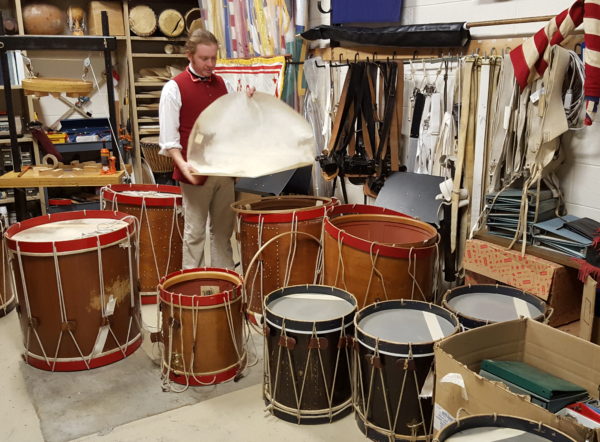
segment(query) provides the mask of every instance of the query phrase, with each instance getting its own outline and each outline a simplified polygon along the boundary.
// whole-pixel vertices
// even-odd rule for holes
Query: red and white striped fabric
[[[565,10],[548,22],[545,27],[510,53],[511,58],[517,82],[522,89],[533,79],[542,75],[547,67],[550,54],[550,47],[560,43],[579,25],[583,22],[585,47],[584,54],[585,72],[586,76],[584,88],[587,114],[585,124],[590,126],[598,110],[598,103],[600,99],[600,0],[577,0],[569,9]]]
[[[247,59],[219,59],[215,68],[214,72],[230,83],[236,92],[241,92],[253,87],[258,91],[280,97],[283,89],[285,68],[285,56],[277,56],[275,57],[258,57]]]

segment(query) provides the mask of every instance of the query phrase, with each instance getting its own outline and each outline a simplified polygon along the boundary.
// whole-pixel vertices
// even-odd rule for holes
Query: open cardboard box
[[[466,242],[463,265],[469,276],[466,283],[489,283],[489,278],[504,284],[512,286],[543,299],[554,309],[549,321],[551,326],[560,326],[579,319],[580,314],[583,284],[578,280],[576,269],[569,269],[562,265],[527,254],[522,256],[520,251],[512,250],[485,241],[472,239]],[[482,280],[478,278],[478,274],[487,277]]]
[[[509,414],[541,422],[564,432],[579,441],[600,441],[600,429],[591,430],[568,418],[556,416],[545,409],[530,402],[528,396],[514,394],[501,383],[488,380],[478,374],[482,359],[516,360],[524,362],[587,389],[591,396],[598,399],[600,384],[600,346],[591,343],[530,319],[519,319],[512,321],[485,326],[454,335],[437,344],[435,350],[436,375],[434,417],[434,427],[436,431],[459,416],[478,414]]]

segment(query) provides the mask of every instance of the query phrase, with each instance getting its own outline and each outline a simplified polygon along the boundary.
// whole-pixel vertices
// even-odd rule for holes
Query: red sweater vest
[[[179,124],[180,143],[182,147],[182,156],[187,162],[187,153],[188,141],[191,131],[196,120],[202,111],[218,98],[227,93],[227,89],[223,79],[213,74],[209,80],[201,80],[195,77],[189,72],[188,67],[185,71],[173,78],[179,88],[182,104],[180,111]],[[179,168],[175,166],[172,179],[190,184]],[[204,184],[206,177],[201,178],[199,185]]]

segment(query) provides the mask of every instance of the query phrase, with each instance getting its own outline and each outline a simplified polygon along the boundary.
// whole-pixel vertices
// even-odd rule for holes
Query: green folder
[[[484,370],[506,381],[531,392],[549,401],[561,397],[588,393],[584,388],[519,361],[510,361],[488,360],[482,360],[481,370]]]

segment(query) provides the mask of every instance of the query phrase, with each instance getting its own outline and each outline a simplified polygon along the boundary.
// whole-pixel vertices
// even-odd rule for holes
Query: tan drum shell
[[[162,314],[161,333],[163,345],[163,368],[170,366],[171,374],[187,377],[190,385],[219,383],[232,377],[228,376],[224,380],[219,377],[228,372],[235,373],[243,368],[244,361],[239,358],[236,346],[239,352],[243,352],[243,320],[241,279],[229,273],[224,273],[219,269],[202,268],[184,271],[169,275],[163,279],[159,287],[160,293],[160,307]],[[238,284],[239,289],[235,290],[230,302],[234,341],[230,329],[226,308],[224,303],[207,306],[191,307],[178,302],[177,294],[189,295],[194,293],[200,295],[200,286],[218,285],[221,291],[231,290]],[[165,292],[171,292],[175,295],[170,302],[165,299]],[[171,324],[175,321],[177,325],[170,336]],[[196,336],[194,340],[194,323]],[[173,350],[169,353],[169,346]]]
[[[164,9],[160,14],[158,18],[158,26],[161,32],[167,37],[175,38],[181,35],[185,30],[185,24],[183,15],[178,11],[174,9]],[[173,21],[175,21],[175,26],[173,26]]]
[[[3,236],[1,246],[2,248],[0,262],[0,317],[4,316],[10,312],[15,307],[15,292],[13,284],[12,275],[5,241]]]
[[[74,321],[73,335],[84,356],[91,355],[102,321],[98,251],[92,250],[58,256],[58,263],[61,273],[63,290],[68,321]],[[21,254],[31,314],[36,320],[36,327],[42,346],[48,357],[54,357],[61,331],[61,320],[58,296],[48,296],[58,292],[53,256],[37,256]],[[127,241],[122,241],[102,249],[102,257],[103,281],[105,293],[113,294],[117,299],[113,315],[110,319],[110,327],[122,346],[140,334],[139,321],[140,310],[138,293],[134,283],[134,308],[131,303],[130,265],[135,279],[136,274],[135,263],[129,261],[129,249],[120,246]],[[13,257],[12,263],[16,281],[18,300],[21,307],[20,322],[27,351],[43,360],[44,352],[29,327],[27,315],[23,313],[26,305],[17,255]],[[75,358],[81,360],[81,356],[71,337],[64,333],[56,358]],[[113,336],[109,333],[103,353],[113,351],[119,347]],[[135,249],[132,241],[131,256],[135,256]]]
[[[434,267],[437,254],[436,250],[438,239],[436,230],[425,223],[413,219],[390,215],[353,214],[339,216],[332,221],[336,227],[342,229],[346,223],[356,222],[401,223],[417,226],[431,232],[431,239],[424,244],[408,243],[395,245],[385,244],[393,247],[400,253],[404,252],[408,255],[412,246],[414,256],[402,258],[380,255],[376,257],[375,272],[370,283],[373,256],[369,252],[352,246],[342,240],[340,245],[337,238],[325,230],[323,236],[324,260],[323,270],[324,274],[324,284],[334,286],[349,291],[357,298],[359,309],[378,301],[397,299],[413,299],[421,301],[430,301],[433,296]],[[409,273],[409,263],[415,264],[416,260],[415,278],[424,295],[415,287],[413,292],[413,280]],[[339,263],[340,252],[344,263],[343,269]],[[375,229],[382,229],[382,225],[374,225]]]
[[[241,200],[232,205],[233,210],[237,212],[239,230],[235,233],[241,249],[241,258],[250,312],[262,314],[263,308],[263,299],[265,295],[284,286],[284,282],[290,247],[294,240],[292,235],[286,235],[273,242],[263,250],[259,260],[263,267],[262,290],[260,278],[259,267],[255,264],[252,269],[248,269],[252,259],[259,249],[258,241],[260,232],[259,222],[247,220],[249,217],[262,216],[265,220],[262,226],[262,245],[278,235],[292,230],[292,222],[271,222],[270,219],[279,216],[291,215],[294,211],[298,213],[318,209],[317,203],[319,202],[326,206],[333,204],[332,199],[308,196],[280,196],[263,198],[259,200]],[[315,272],[319,251],[319,244],[306,235],[297,235],[296,240],[296,250],[288,285],[311,284],[315,283]],[[296,230],[320,239],[324,212],[310,219],[298,221]]]
[[[148,137],[144,137],[140,139],[140,146],[145,158],[153,172],[159,173],[173,172],[174,164],[172,158],[169,156],[161,155],[158,153],[160,149],[158,142],[159,137],[155,136]]]
[[[135,34],[139,36],[145,37],[153,35],[157,28],[157,19],[154,10],[148,6],[144,5],[139,5],[132,8],[129,12],[129,22],[130,30]]]

